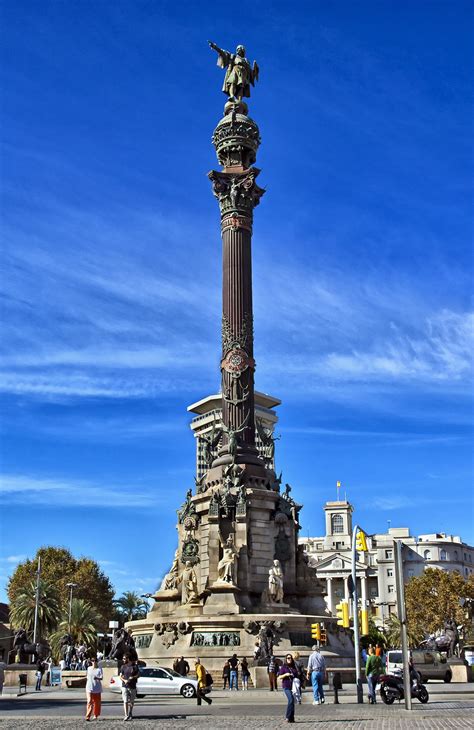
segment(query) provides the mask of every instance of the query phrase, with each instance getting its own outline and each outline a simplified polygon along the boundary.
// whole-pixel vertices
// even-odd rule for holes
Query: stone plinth
[[[460,659],[454,658],[449,659],[447,663],[452,673],[452,683],[463,683],[472,681],[472,668],[468,666]]]
[[[6,666],[5,673],[4,686],[10,687],[19,686],[19,674],[27,674],[27,688],[35,687],[36,683],[36,666],[29,664],[11,664]],[[44,674],[43,681],[46,679]]]

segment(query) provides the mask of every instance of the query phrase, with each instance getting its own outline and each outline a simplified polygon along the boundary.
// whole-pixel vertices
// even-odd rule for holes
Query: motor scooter
[[[380,697],[385,704],[392,704],[397,699],[400,701],[404,699],[404,689],[403,676],[392,674],[388,675],[383,675],[379,677],[380,689]],[[429,694],[425,686],[420,681],[410,682],[411,690],[411,697],[417,699],[424,704],[428,702],[429,698]]]

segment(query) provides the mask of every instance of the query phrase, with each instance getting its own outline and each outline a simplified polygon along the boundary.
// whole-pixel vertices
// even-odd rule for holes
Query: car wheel
[[[196,691],[193,685],[189,684],[185,684],[180,688],[180,693],[183,697],[188,699],[193,698],[196,696]]]
[[[446,683],[450,683],[452,679],[452,673],[449,671],[448,670],[445,674],[444,678],[444,682]]]

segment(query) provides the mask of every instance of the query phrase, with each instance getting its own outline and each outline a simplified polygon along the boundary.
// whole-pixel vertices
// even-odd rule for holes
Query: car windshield
[[[391,663],[403,663],[402,654],[402,652],[389,651],[388,660]]]
[[[170,674],[175,677],[180,677],[180,679],[183,675],[180,674],[174,670],[166,667],[163,667],[164,671],[168,672]]]

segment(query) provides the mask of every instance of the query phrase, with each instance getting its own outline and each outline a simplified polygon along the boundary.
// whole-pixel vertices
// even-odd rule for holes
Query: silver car
[[[197,690],[197,681],[193,679],[189,679],[168,668],[154,666],[140,667],[139,668],[139,677],[137,681],[137,697],[140,698],[149,695],[179,694],[185,698],[192,698],[196,696]],[[115,675],[110,679],[109,686],[109,690],[120,694],[122,686],[122,682],[119,676]]]

